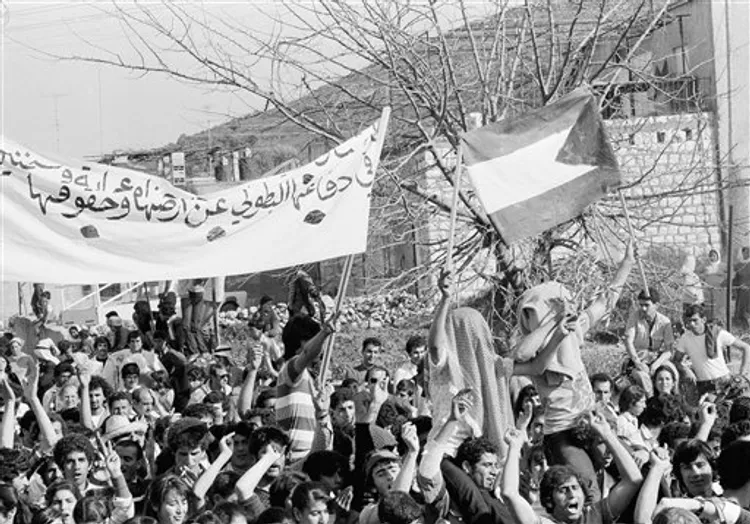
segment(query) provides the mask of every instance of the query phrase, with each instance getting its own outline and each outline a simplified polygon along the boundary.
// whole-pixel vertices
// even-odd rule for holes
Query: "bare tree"
[[[437,222],[444,221],[452,209],[449,196],[455,177],[455,154],[461,134],[472,127],[512,116],[543,105],[585,83],[599,92],[603,114],[613,119],[624,115],[623,98],[645,90],[656,105],[682,100],[685,111],[700,111],[700,100],[670,87],[653,63],[652,36],[671,21],[669,0],[543,0],[474,2],[387,0],[290,2],[263,14],[269,23],[265,34],[248,28],[243,20],[200,4],[164,2],[155,4],[112,5],[102,8],[118,18],[130,45],[126,50],[92,46],[91,54],[63,58],[105,64],[145,74],[166,74],[178,80],[242,93],[250,100],[264,101],[267,111],[245,118],[249,125],[254,119],[275,127],[275,133],[315,135],[329,145],[343,140],[374,119],[384,105],[393,107],[391,127],[373,203],[371,265],[385,274],[373,276],[386,289],[408,288],[444,261],[445,238],[426,232]],[[551,276],[550,251],[557,246],[580,252],[582,238],[600,239],[602,229],[620,234],[622,216],[616,207],[605,203],[597,211],[512,249],[493,228],[466,183],[460,193],[458,238],[453,255],[458,269],[474,265],[477,254],[489,250],[499,261],[494,271],[475,270],[472,277],[489,280],[501,291],[495,304],[501,315],[511,319],[508,297],[517,294],[528,282]],[[683,168],[683,181],[668,194],[650,190],[649,180],[670,167],[659,160],[647,168],[639,167],[631,187],[633,211],[639,219],[655,222],[673,220],[680,207],[671,206],[660,216],[643,212],[657,199],[688,199],[699,192],[719,190],[714,170]],[[422,263],[406,265],[386,258],[410,247],[421,252],[413,255]],[[615,139],[615,148],[629,146],[627,136]],[[517,262],[521,251],[528,262],[521,268]]]

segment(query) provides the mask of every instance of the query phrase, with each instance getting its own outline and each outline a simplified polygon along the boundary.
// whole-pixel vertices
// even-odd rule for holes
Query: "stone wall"
[[[648,250],[666,250],[681,254],[706,255],[709,249],[722,250],[722,236],[721,201],[718,186],[715,142],[709,115],[704,113],[687,114],[606,121],[606,125],[620,164],[624,183],[624,192],[640,243]],[[600,205],[603,211],[612,215],[621,214],[619,199],[611,199]]]

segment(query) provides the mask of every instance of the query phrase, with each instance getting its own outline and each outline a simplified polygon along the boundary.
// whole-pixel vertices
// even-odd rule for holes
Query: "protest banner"
[[[366,248],[370,199],[388,120],[388,110],[381,119],[361,133],[308,164],[294,170],[202,196],[193,195],[156,176],[112,166],[64,160],[35,152],[0,136],[0,205],[2,221],[0,278],[4,281],[30,281],[65,284],[151,280],[168,280],[259,272],[363,252]]]

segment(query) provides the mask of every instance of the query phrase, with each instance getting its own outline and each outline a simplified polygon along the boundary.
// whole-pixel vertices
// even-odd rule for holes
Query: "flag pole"
[[[449,232],[445,267],[447,271],[453,271],[453,252],[455,241],[455,231],[457,219],[457,213],[460,191],[463,157],[462,148],[459,141],[456,157],[456,161],[454,173],[452,200],[449,227]]]
[[[348,255],[345,260],[339,284],[334,311],[333,310],[332,315],[338,314],[341,310],[348,285],[353,265],[354,255]],[[326,382],[336,334],[335,332],[330,335],[326,341],[318,383],[319,387],[322,388]],[[325,319],[320,320],[325,321]]]
[[[731,333],[732,321],[732,313],[731,309],[732,301],[733,275],[733,206],[730,205],[728,211],[728,229],[727,252],[727,291],[725,301],[726,299],[726,330]]]
[[[634,229],[630,217],[628,208],[622,190],[618,188],[618,192],[625,217],[627,226],[631,240],[635,245],[635,238]],[[649,288],[648,283],[641,259],[637,256],[636,260],[645,293],[649,293]]]
[[[350,254],[345,260],[343,271],[341,276],[334,310],[332,314],[331,318],[335,318],[340,313],[352,271],[355,254]],[[335,340],[335,333],[332,333],[327,339],[322,360],[321,369],[318,378],[318,385],[321,390],[325,386],[329,372],[330,362]],[[390,118],[391,110],[390,105],[383,108],[378,126],[378,135],[377,140],[381,147],[383,146]],[[320,320],[325,322],[325,319]]]

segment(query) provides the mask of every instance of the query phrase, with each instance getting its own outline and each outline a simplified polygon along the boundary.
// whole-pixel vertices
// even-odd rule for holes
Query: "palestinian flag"
[[[581,214],[588,205],[606,195],[607,191],[620,185],[620,176],[616,160],[606,135],[595,98],[587,88],[580,88],[553,103],[515,118],[496,122],[462,135],[464,160],[473,187],[491,221],[507,243],[536,235]]]

